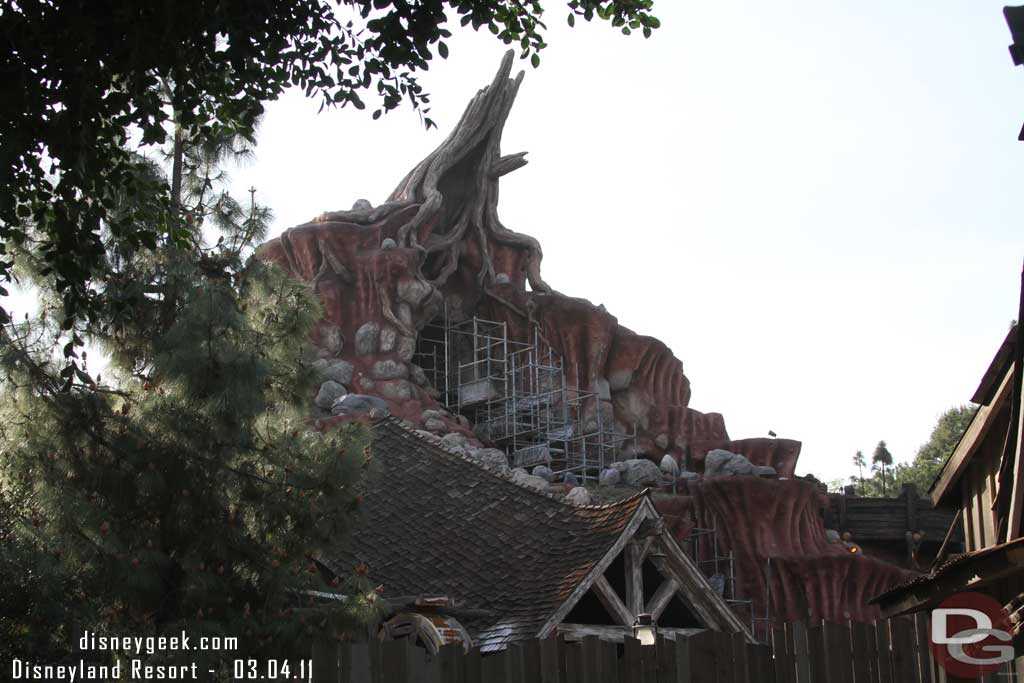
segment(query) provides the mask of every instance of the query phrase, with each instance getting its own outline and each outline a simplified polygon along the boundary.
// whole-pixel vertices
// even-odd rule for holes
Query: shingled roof
[[[335,573],[346,574],[356,565],[366,563],[371,580],[384,585],[384,597],[403,595],[444,595],[468,609],[489,610],[496,616],[465,624],[482,650],[501,648],[509,641],[537,637],[552,618],[625,533],[632,534],[653,510],[646,491],[607,505],[578,507],[518,484],[508,476],[483,467],[467,457],[449,451],[389,419],[375,424],[371,463],[363,479],[361,516],[344,545],[320,560]]]

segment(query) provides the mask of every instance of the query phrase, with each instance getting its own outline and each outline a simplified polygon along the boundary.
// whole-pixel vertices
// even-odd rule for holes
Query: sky
[[[731,438],[766,436],[769,430],[804,443],[798,470],[828,481],[853,474],[852,456],[884,439],[897,461],[909,461],[946,408],[968,401],[1015,315],[1023,257],[1019,182],[1024,176],[1024,144],[1016,140],[1024,118],[1024,69],[1014,68],[1006,47],[1011,39],[998,2],[971,0],[919,3],[872,0],[732,0],[655,0],[662,26],[651,39],[624,36],[603,22],[567,28],[564,3],[549,0],[547,43],[539,69],[517,62],[527,75],[505,129],[503,153],[528,151],[529,165],[503,178],[499,213],[506,227],[538,237],[544,249],[543,275],[556,290],[603,305],[627,328],[662,339],[682,361],[692,384],[691,408],[722,413]],[[253,164],[234,173],[234,189],[243,197],[250,186],[276,213],[271,236],[328,210],[347,209],[360,197],[379,205],[410,168],[440,143],[475,92],[491,80],[506,47],[492,36],[453,26],[448,60],[435,59],[422,77],[438,129],[427,131],[409,107],[373,121],[368,110],[324,110],[295,92],[268,106]]]

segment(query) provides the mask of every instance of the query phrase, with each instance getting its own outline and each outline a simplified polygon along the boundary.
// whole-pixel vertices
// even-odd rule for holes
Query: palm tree
[[[861,495],[864,495],[864,485],[863,468],[867,465],[865,457],[862,451],[858,450],[853,458],[853,464],[858,467],[858,473],[860,484],[860,491]]]
[[[887,449],[885,441],[883,440],[878,443],[874,452],[872,461],[873,465],[873,469],[881,469],[882,488],[883,496],[886,496],[886,468],[891,467],[893,460],[891,453]]]

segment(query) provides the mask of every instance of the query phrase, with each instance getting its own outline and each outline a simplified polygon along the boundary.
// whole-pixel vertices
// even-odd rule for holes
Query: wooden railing
[[[591,637],[575,642],[558,639],[522,641],[498,653],[485,654],[450,644],[433,656],[405,640],[363,643],[317,643],[312,656],[316,683],[764,683],[936,683],[940,680],[928,648],[924,617],[895,619],[869,624],[791,624],[771,632],[771,644],[750,645],[740,636],[705,631],[672,639],[660,638],[656,646],[644,647],[630,637],[618,644]]]

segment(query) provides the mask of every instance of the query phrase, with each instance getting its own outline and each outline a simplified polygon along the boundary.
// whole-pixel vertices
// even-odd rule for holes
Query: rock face
[[[445,387],[435,386],[437,366],[429,363],[430,324],[443,312],[454,323],[480,318],[503,325],[511,342],[542,340],[578,380],[579,389],[592,395],[582,408],[584,427],[614,424],[620,432],[634,434],[624,461],[599,473],[602,486],[659,487],[668,482],[699,494],[675,496],[672,504],[684,505],[689,527],[721,521],[727,545],[736,552],[746,591],[756,597],[764,560],[770,556],[776,571],[771,598],[776,615],[806,615],[805,603],[827,618],[843,619],[847,611],[864,618],[875,614],[862,601],[903,576],[852,559],[839,544],[828,544],[812,519],[817,510],[793,478],[800,442],[782,439],[731,440],[721,414],[690,409],[691,388],[682,363],[662,341],[627,330],[604,307],[554,291],[541,277],[541,245],[533,238],[506,228],[497,217],[498,179],[526,164],[524,153],[501,154],[501,133],[522,77],[510,78],[513,55],[508,55],[493,82],[474,97],[456,131],[403,178],[389,197],[376,207],[361,199],[349,210],[329,211],[260,246],[256,256],[309,283],[325,313],[313,334],[314,351],[309,358],[320,378],[314,401],[334,417],[319,419],[325,428],[352,418],[395,415],[451,449],[498,471],[508,472],[509,458],[486,442],[487,431],[443,410],[438,401]],[[587,493],[567,477],[557,484],[517,468],[510,477],[538,491],[567,490],[573,501],[582,501]],[[517,458],[513,463],[550,464],[550,460]]]

